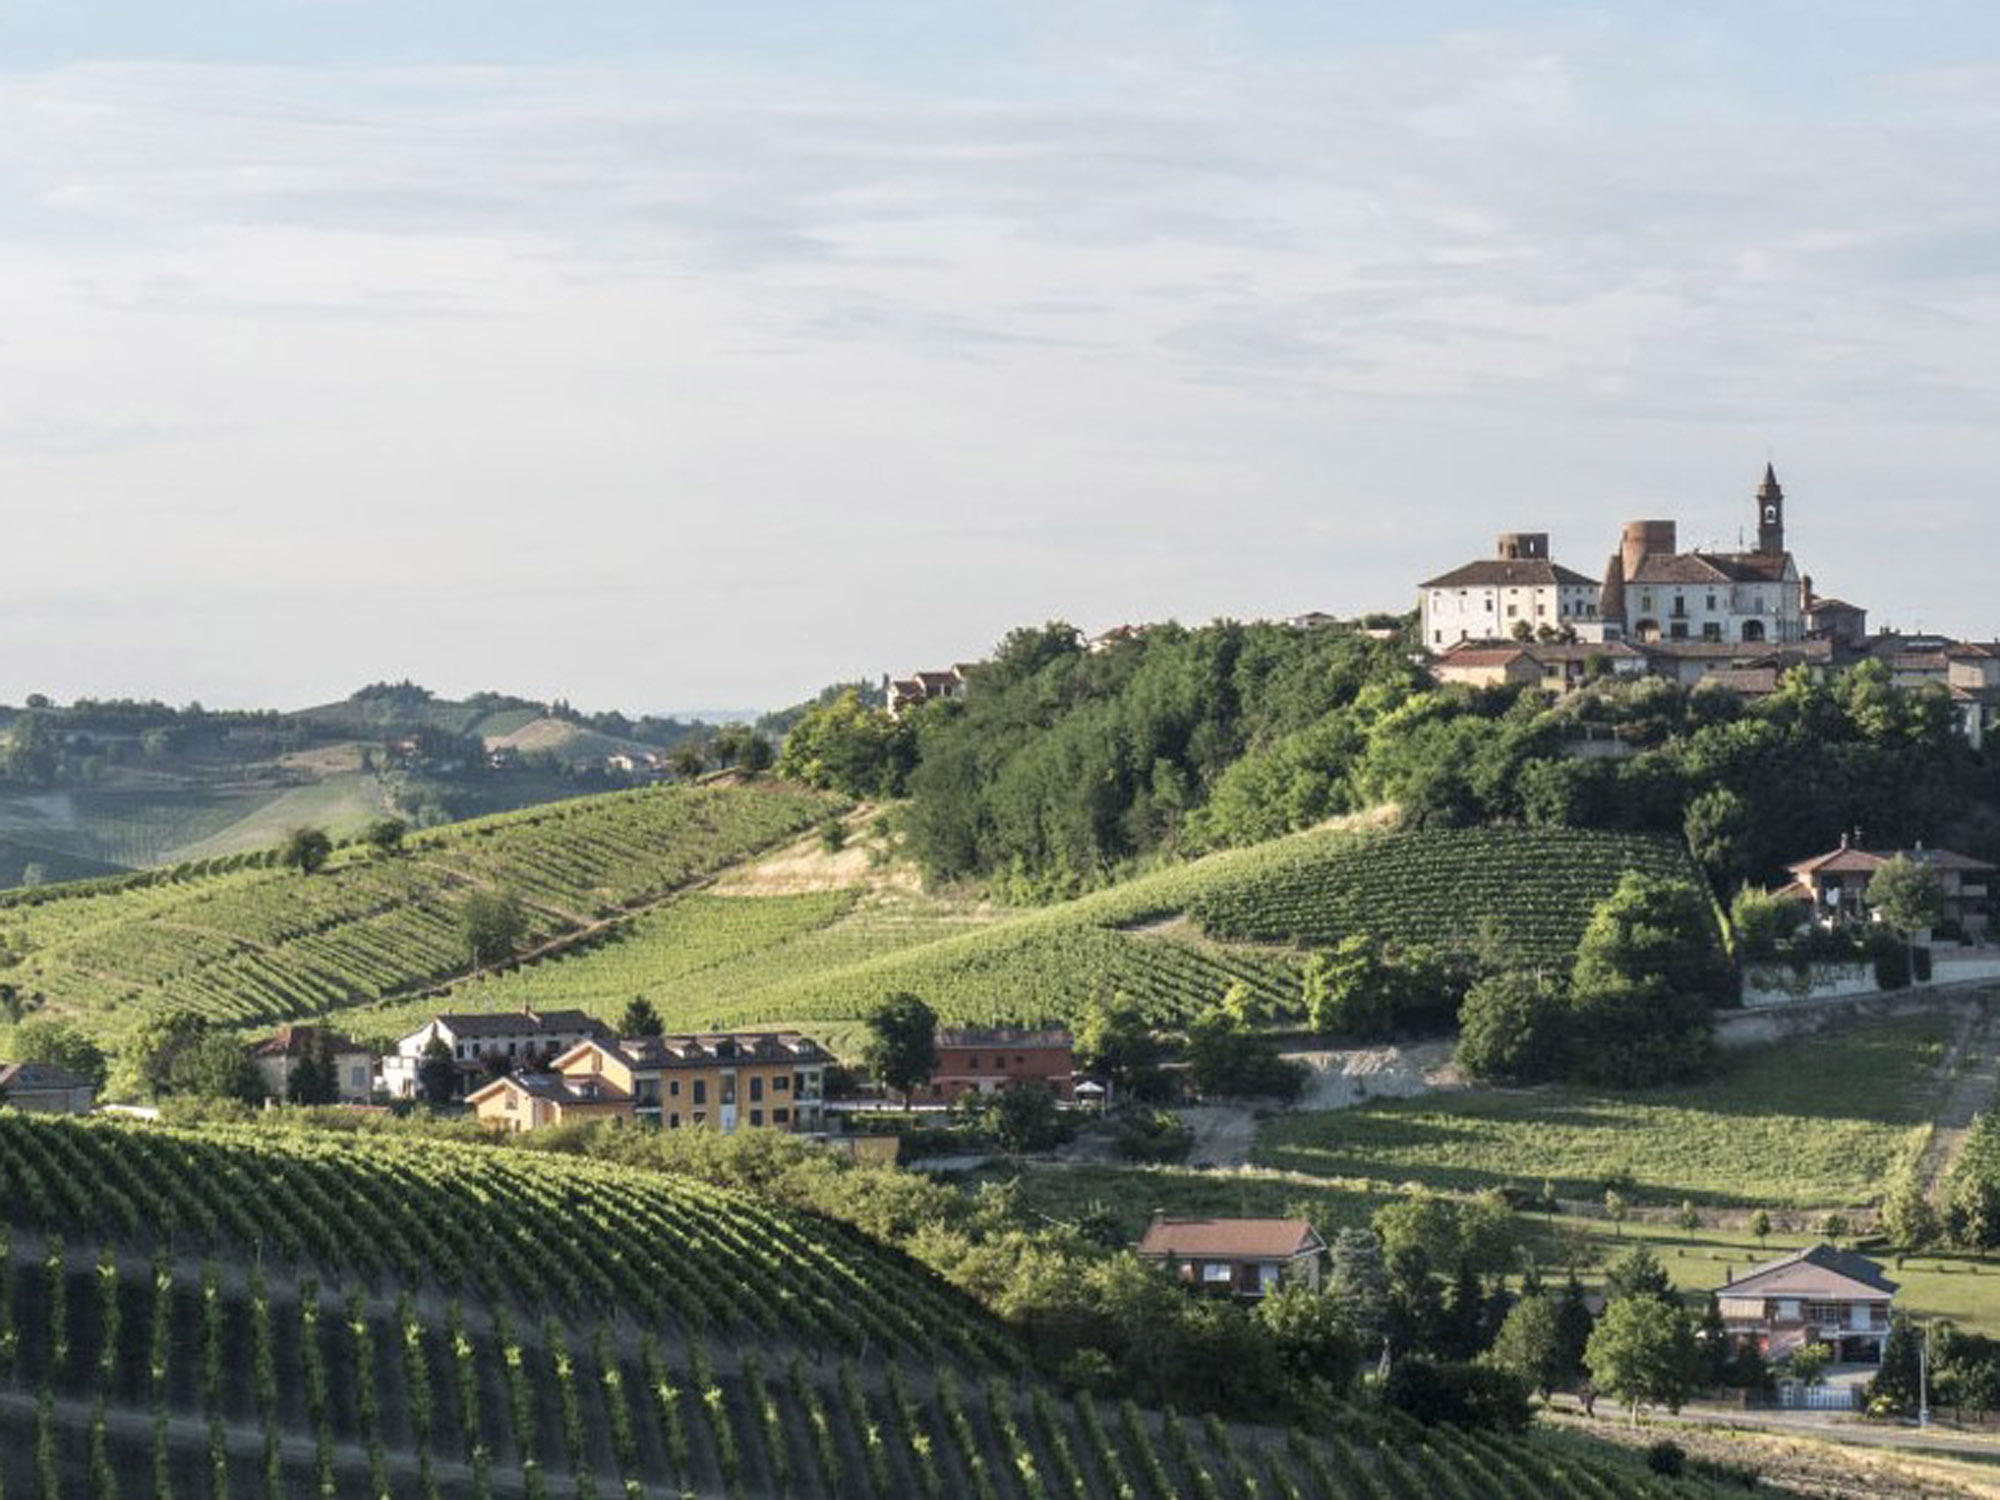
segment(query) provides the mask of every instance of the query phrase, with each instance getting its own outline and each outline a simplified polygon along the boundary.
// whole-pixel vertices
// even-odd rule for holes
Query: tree
[[[1748,873],[1744,847],[1749,816],[1744,800],[1727,787],[1715,787],[1694,797],[1688,804],[1682,828],[1689,850],[1719,888],[1727,888]]]
[[[1459,1066],[1477,1078],[1526,1083],[1554,1078],[1563,1068],[1562,1003],[1557,987],[1537,975],[1517,971],[1493,975],[1476,982],[1468,992],[1460,1010],[1460,1036],[1456,1056]]]
[[[435,1107],[450,1104],[456,1098],[459,1074],[451,1045],[434,1033],[422,1049],[417,1072],[418,1089],[424,1100]]]
[[[1761,1208],[1752,1213],[1749,1222],[1749,1228],[1758,1241],[1761,1251],[1772,1229],[1772,1222],[1767,1211]]]
[[[390,817],[376,820],[367,825],[362,834],[363,840],[380,855],[387,856],[397,853],[402,845],[409,826],[402,819]]]
[[[230,1035],[215,1030],[205,1017],[189,1010],[172,1010],[154,1014],[134,1029],[120,1055],[121,1077],[136,1091],[154,1098],[177,1096],[233,1098],[253,1103],[262,1098],[262,1085],[245,1049]]]
[[[1931,1243],[1939,1233],[1938,1217],[1914,1172],[1902,1171],[1890,1182],[1881,1211],[1881,1226],[1891,1243],[1902,1250],[1919,1249]]]
[[[1629,1206],[1624,1196],[1615,1189],[1606,1188],[1603,1203],[1606,1217],[1614,1223],[1616,1234],[1622,1238],[1622,1225],[1629,1213]]]
[[[1841,1241],[1848,1237],[1852,1227],[1845,1215],[1836,1212],[1827,1214],[1821,1221],[1820,1230],[1825,1239],[1837,1247]]]
[[[863,704],[858,693],[850,689],[831,701],[808,709],[788,734],[776,761],[778,774],[857,797],[900,795],[904,781],[918,760],[915,723]]]
[[[1936,926],[1943,916],[1942,882],[1935,868],[1898,853],[1877,869],[1870,879],[1866,891],[1866,900],[1875,917],[1904,940],[1906,951],[1914,955],[1915,933]]]
[[[1701,1215],[1691,1199],[1684,1199],[1678,1214],[1678,1223],[1684,1233],[1691,1236],[1701,1227]]]
[[[1528,1296],[1515,1303],[1506,1316],[1488,1356],[1494,1363],[1515,1373],[1530,1388],[1545,1398],[1564,1377],[1563,1338],[1557,1308],[1544,1296]]]
[[[323,829],[308,826],[292,829],[282,847],[280,858],[283,865],[310,877],[326,864],[333,851],[332,841]]]
[[[617,1033],[620,1038],[656,1038],[664,1035],[664,1022],[656,1006],[646,996],[633,996],[624,1007],[618,1020]]]
[[[1611,896],[1595,910],[1579,945],[1572,984],[1580,994],[1655,988],[1673,994],[1704,993],[1714,973],[1713,918],[1706,898],[1690,884],[1627,872]]]
[[[324,1034],[316,1031],[304,1054],[291,1068],[286,1081],[286,1096],[291,1103],[301,1105],[327,1105],[339,1102],[339,1089],[337,1069],[330,1052],[330,1044]]]
[[[108,1077],[108,1063],[104,1052],[87,1032],[71,1022],[46,1018],[24,1022],[14,1032],[13,1050],[21,1060],[50,1063],[89,1083],[94,1090],[102,1090]]]
[[[1122,994],[1098,995],[1089,1001],[1073,1027],[1077,1063],[1084,1072],[1109,1078],[1117,1095],[1152,1101],[1163,1093],[1159,1066],[1163,1048],[1138,1005]]]
[[[1802,924],[1803,915],[1799,901],[1745,885],[1731,903],[1730,916],[1739,958],[1746,962],[1766,961],[1774,957]]]
[[[1338,1231],[1329,1247],[1329,1265],[1325,1295],[1337,1305],[1345,1323],[1352,1328],[1366,1353],[1379,1347],[1386,1327],[1390,1292],[1389,1280],[1380,1239],[1369,1230],[1349,1228]]]
[[[1038,1084],[1024,1082],[1001,1090],[985,1110],[988,1126],[1003,1150],[1014,1155],[1050,1149],[1069,1137],[1068,1125],[1051,1090]]]
[[[706,769],[707,761],[698,743],[689,742],[678,748],[673,754],[672,765],[674,773],[686,781],[700,776]]]
[[[1330,1296],[1298,1283],[1286,1284],[1260,1301],[1255,1312],[1256,1321],[1275,1343],[1281,1363],[1295,1379],[1323,1381],[1335,1398],[1343,1395],[1352,1384],[1362,1353],[1355,1330],[1345,1319],[1341,1304]]]
[[[1556,1308],[1559,1348],[1559,1379],[1564,1382],[1573,1379],[1582,1371],[1585,1351],[1596,1322],[1589,1309],[1581,1282],[1573,1268],[1568,1275],[1562,1297]]]
[[[1625,1297],[1609,1303],[1589,1339],[1584,1359],[1596,1384],[1624,1401],[1635,1425],[1640,1406],[1664,1406],[1675,1413],[1694,1389],[1699,1371],[1699,1359],[1692,1329],[1684,1312],[1652,1297]]]
[[[481,967],[503,962],[513,956],[517,944],[527,931],[527,916],[521,904],[512,894],[477,890],[465,900],[460,911],[461,929],[472,964]]]
[[[1825,1367],[1832,1361],[1832,1351],[1826,1344],[1815,1342],[1802,1345],[1794,1350],[1786,1361],[1786,1372],[1793,1379],[1808,1387],[1823,1383]]]
[[[898,992],[885,997],[867,1018],[868,1036],[862,1052],[867,1066],[880,1085],[907,1098],[911,1091],[930,1077],[938,1062],[936,1041],[937,1015],[927,1003],[913,994]]]
[[[1635,1247],[1607,1268],[1605,1279],[1605,1294],[1608,1302],[1631,1297],[1648,1297],[1675,1306],[1679,1305],[1668,1274],[1652,1250],[1643,1244]]]
[[[1227,1096],[1271,1096],[1283,1099],[1294,1099],[1303,1087],[1306,1071],[1303,1065],[1284,1060],[1275,1041],[1247,1025],[1220,1005],[1189,1022],[1185,1055],[1191,1082],[1200,1093]]]

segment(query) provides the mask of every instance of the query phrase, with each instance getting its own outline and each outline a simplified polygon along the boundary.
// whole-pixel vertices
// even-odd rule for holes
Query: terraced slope
[[[1603,1496],[1703,1500],[1703,1486],[1662,1482],[1609,1451],[1580,1454],[1528,1440],[1410,1430],[1389,1443],[1313,1439],[1067,1395],[1026,1374],[1007,1336],[917,1270],[838,1231],[737,1194],[654,1174],[491,1146],[0,1118],[0,1436],[0,1492],[17,1495],[362,1500],[714,1495],[830,1500],[1254,1497]],[[296,1245],[278,1238],[285,1223],[302,1225]]]
[[[22,956],[7,980],[57,1013],[77,1013],[112,1031],[154,1005],[187,1006],[228,1024],[259,1025],[418,989],[463,971],[468,964],[460,914],[465,897],[480,889],[518,897],[527,916],[527,944],[546,944],[686,885],[808,826],[839,804],[821,795],[770,782],[746,786],[665,787],[579,799],[460,824],[419,837],[395,859],[352,857],[311,878],[265,869],[174,876],[149,885],[65,894],[0,907],[0,948]]]

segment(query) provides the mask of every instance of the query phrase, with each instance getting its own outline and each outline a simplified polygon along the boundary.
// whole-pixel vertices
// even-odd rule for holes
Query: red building
[[[1072,1035],[1064,1029],[1027,1030],[962,1028],[939,1028],[936,1037],[938,1062],[930,1077],[928,1092],[931,1099],[954,1099],[966,1093],[991,1093],[1020,1083],[1033,1083],[1048,1088],[1064,1103],[1074,1098],[1074,1059]]]

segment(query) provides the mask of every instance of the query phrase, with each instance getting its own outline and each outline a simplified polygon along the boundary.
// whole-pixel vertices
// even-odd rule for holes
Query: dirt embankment
[[[1285,1053],[1287,1059],[1305,1064],[1310,1073],[1297,1107],[1306,1111],[1349,1109],[1370,1099],[1408,1097],[1463,1085],[1451,1061],[1452,1041],[1440,1040],[1407,1045]],[[1256,1132],[1256,1108],[1250,1105],[1219,1103],[1188,1107],[1180,1112],[1195,1134],[1188,1164],[1205,1167],[1240,1167],[1248,1163]]]

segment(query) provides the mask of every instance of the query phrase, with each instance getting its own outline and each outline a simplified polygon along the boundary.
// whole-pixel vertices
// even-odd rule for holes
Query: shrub
[[[1185,1159],[1192,1146],[1193,1132],[1184,1120],[1172,1111],[1163,1109],[1128,1109],[1117,1112],[1112,1121],[1114,1143],[1121,1156],[1128,1160],[1146,1162],[1173,1162]]]
[[[1563,1009],[1560,995],[1550,982],[1528,973],[1507,973],[1481,980],[1468,992],[1460,1012],[1461,1033],[1456,1055],[1460,1067],[1477,1078],[1536,1083],[1557,1075],[1563,1067]]]
[[[1674,1441],[1663,1439],[1652,1443],[1646,1451],[1647,1466],[1653,1473],[1669,1478],[1678,1478],[1684,1473],[1686,1466],[1686,1456],[1684,1450]]]
[[[1492,1366],[1434,1360],[1421,1356],[1409,1356],[1395,1362],[1381,1387],[1381,1399],[1390,1409],[1425,1424],[1514,1431],[1525,1430],[1533,1414],[1528,1387],[1518,1374]]]

